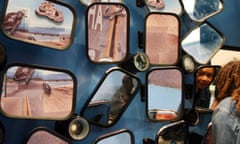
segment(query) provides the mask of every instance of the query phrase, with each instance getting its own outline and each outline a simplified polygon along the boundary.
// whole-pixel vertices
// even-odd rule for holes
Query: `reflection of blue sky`
[[[110,100],[112,97],[121,86],[122,85],[122,81],[123,77],[125,74],[119,71],[114,71],[109,74],[101,85],[96,94],[95,95],[93,100],[97,100],[108,99]]]
[[[181,89],[172,88],[168,87],[164,87],[152,84],[149,84],[148,87],[148,108],[149,110],[154,109],[171,109],[176,111],[178,109],[180,102],[181,104],[181,100],[182,94]]]
[[[131,139],[129,134],[125,132],[126,133],[123,133],[109,137],[102,140],[97,143],[98,144],[131,144]]]
[[[60,10],[61,10],[64,16],[64,20],[61,24],[57,24],[53,22],[47,18],[43,18],[40,20],[38,16],[35,13],[35,9],[45,0],[9,0],[7,9],[7,13],[10,12],[15,12],[19,10],[25,10],[27,13],[27,18],[29,26],[40,26],[55,27],[59,26],[60,27],[64,27],[71,28],[73,23],[73,15],[71,11],[67,8],[57,4],[55,4],[55,7]]]

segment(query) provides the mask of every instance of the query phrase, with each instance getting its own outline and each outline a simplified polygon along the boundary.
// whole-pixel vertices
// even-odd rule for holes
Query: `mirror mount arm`
[[[141,8],[145,6],[145,4],[144,0],[136,0],[136,6]]]
[[[144,36],[143,31],[138,31],[138,47],[141,49],[145,48],[144,47]]]

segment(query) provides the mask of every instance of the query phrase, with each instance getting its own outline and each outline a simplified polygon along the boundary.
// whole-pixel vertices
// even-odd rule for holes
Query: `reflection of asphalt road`
[[[58,87],[52,88],[52,92],[50,96],[45,94],[42,88],[42,81],[34,81],[32,80],[27,87],[27,85],[21,85],[18,90],[17,88],[18,83],[12,83],[10,88],[9,86],[7,90],[6,91],[6,97],[3,97],[1,103],[3,109],[6,113],[17,116],[21,116],[42,117],[63,117],[68,115],[71,110],[72,102],[72,87],[64,87],[60,86]]]

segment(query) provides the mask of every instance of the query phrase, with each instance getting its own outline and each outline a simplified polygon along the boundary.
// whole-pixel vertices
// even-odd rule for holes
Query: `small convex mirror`
[[[207,64],[210,60],[217,52],[223,45],[225,41],[225,39],[222,34],[215,29],[209,24],[207,23],[205,23],[195,28],[182,40],[181,44],[183,50],[192,57],[195,61],[196,62],[200,64]]]
[[[117,131],[106,134],[99,137],[95,140],[94,144],[134,144],[134,137],[131,131],[124,129]]]
[[[12,65],[6,68],[4,72],[3,81],[1,100],[1,109],[4,115],[14,118],[39,119],[53,119],[60,120],[68,118],[71,114],[74,107],[75,95],[75,84],[76,84],[74,76],[70,72],[63,70],[53,68],[49,68],[38,66],[31,65],[15,64],[17,65]]]
[[[145,26],[145,52],[148,56],[150,61],[150,64],[155,65],[171,65],[175,64],[178,60],[179,54],[179,40],[180,30],[179,32],[180,27],[180,23],[178,18],[176,15],[163,13],[151,13],[146,17]]]
[[[155,121],[171,121],[179,119],[182,114],[183,106],[182,100],[183,86],[183,76],[182,71],[178,68],[173,67],[171,68],[162,68],[152,69],[147,75],[147,115],[150,120]]]
[[[195,73],[194,90],[195,91],[194,96],[194,101],[195,109],[199,112],[207,112],[211,111],[210,108],[211,102],[214,98],[215,90],[215,83],[214,85],[215,78],[217,74],[220,69],[220,66],[214,65],[215,66],[207,65],[206,66],[202,66],[197,69],[196,69]]]
[[[75,19],[73,10],[67,5],[59,1],[47,0],[6,0],[7,5],[3,19],[1,22],[3,32],[9,37],[18,40],[29,43],[47,47],[59,50],[63,50],[69,47],[72,41],[74,22]]]
[[[71,144],[71,141],[67,139],[59,134],[47,128],[43,127],[39,127],[39,128],[34,129],[28,137],[25,143],[26,144]]]
[[[129,13],[127,7],[120,3],[94,3],[88,7],[87,14],[87,45],[88,57],[90,61],[97,63],[116,63],[122,61],[126,58],[128,51],[128,40],[129,34],[128,30],[129,24]]]
[[[187,136],[188,132],[188,127],[187,122],[186,122],[183,120],[179,121],[177,121],[164,126],[158,131],[156,138],[156,144],[176,144],[174,143],[180,144],[184,144],[186,141]]]
[[[106,72],[106,74],[96,88],[90,100],[84,108],[81,115],[85,118],[91,123],[98,125],[102,127],[108,127],[116,123],[134,97],[139,87],[140,83],[138,79],[129,73],[117,68],[113,68]]]
[[[182,3],[185,10],[191,19],[196,22],[202,22],[211,17],[219,13],[223,10],[223,4],[222,0],[182,0]]]

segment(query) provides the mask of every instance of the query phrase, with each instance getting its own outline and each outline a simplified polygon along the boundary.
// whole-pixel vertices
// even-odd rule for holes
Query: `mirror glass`
[[[212,27],[207,23],[205,23],[200,26],[194,29],[181,41],[182,49],[194,59],[197,63],[202,64],[206,64],[210,61],[211,57],[215,55],[218,50],[222,47],[225,41],[225,38],[218,32]]]
[[[21,41],[39,45],[48,47],[60,50],[66,49],[71,43],[72,39],[72,30],[74,23],[74,17],[73,12],[70,8],[63,4],[58,1],[34,0],[35,1],[29,0],[8,0],[8,2],[5,13],[4,18],[2,21],[2,27],[5,34],[10,37]]]
[[[179,54],[179,20],[175,15],[167,14],[154,13],[149,15],[148,15],[145,22],[146,28],[145,33],[146,31],[145,37],[146,35],[145,44],[145,51],[149,58],[150,62],[150,64],[161,65],[169,65],[174,64],[177,62]]]
[[[185,10],[191,19],[196,22],[202,22],[208,18],[216,14],[221,12],[223,9],[223,2],[220,0],[182,0],[182,4],[183,4]]]
[[[96,124],[97,125],[105,127],[109,126],[113,124],[118,120],[121,115],[125,110],[135,95],[138,89],[139,85],[139,80],[133,76],[117,69],[112,69],[111,71],[107,73],[96,89],[90,101],[85,107],[82,114],[83,114],[84,119],[85,118],[92,123]]]
[[[179,15],[182,13],[182,7],[179,1],[180,0],[145,0],[145,2],[150,12],[160,12],[173,13]]]
[[[28,138],[26,142],[26,144],[70,144],[71,142],[65,138],[58,134],[53,131],[50,130],[46,128],[37,128],[34,130],[33,131]]]
[[[202,66],[195,70],[195,88],[194,101],[195,109],[199,111],[210,111],[211,102],[213,101],[215,92],[215,83],[214,85],[215,78],[217,74],[220,69],[220,66],[214,65],[216,66]]]
[[[157,135],[156,138],[156,144],[175,144],[175,143],[179,144],[183,144],[185,143],[188,131],[188,127],[187,123],[183,120],[175,122],[174,122],[164,126],[159,130]]]
[[[70,73],[66,71],[62,71],[54,69],[46,69],[42,67],[29,66],[25,65],[14,65],[7,68],[4,74],[4,80],[2,89],[3,91],[1,97],[1,108],[4,114],[10,117],[19,118],[42,119],[64,119],[70,116],[72,112],[75,92],[75,86],[73,77]]]
[[[87,39],[88,57],[92,62],[101,63],[111,63],[123,61],[127,55],[128,43],[128,30],[129,16],[127,8],[122,4],[118,4],[102,3],[100,4],[93,4],[88,7],[87,16],[87,24],[88,34]]]
[[[89,5],[93,3],[100,2],[122,2],[122,0],[80,0],[81,4],[82,2],[83,4],[88,6]]]
[[[149,72],[147,78],[147,114],[149,119],[155,121],[170,121],[175,120],[179,118],[182,112],[183,105],[182,104],[182,91],[183,87],[182,82],[183,84],[182,72],[177,68],[160,68],[158,69],[154,69]]]
[[[133,135],[130,131],[126,130],[120,130],[115,132],[114,132],[103,135],[97,138],[95,142],[93,143],[96,144],[111,144],[109,143],[114,144],[134,144],[134,140]]]

